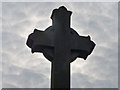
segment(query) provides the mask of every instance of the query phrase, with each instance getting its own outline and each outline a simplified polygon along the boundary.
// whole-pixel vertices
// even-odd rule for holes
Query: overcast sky
[[[96,46],[94,50],[90,56],[89,55],[86,61],[80,58],[76,59],[72,64],[71,62],[71,87],[74,88],[117,88],[118,86],[118,46],[118,3],[86,3],[79,3],[81,2],[73,3],[74,2],[68,3],[69,2],[63,3],[56,3],[58,2],[51,3],[45,2],[47,3],[40,2],[42,3],[29,3],[31,2],[26,3],[4,2],[2,8],[2,14],[3,12],[2,18],[3,22],[2,39],[2,45],[3,79],[3,88],[16,88],[14,87],[21,88],[46,88],[50,87],[51,64],[41,53],[36,53],[32,54],[29,48],[25,44],[29,34],[32,33],[35,28],[39,29],[40,30],[44,30],[49,26],[51,25],[51,21],[50,17],[53,9],[58,8],[64,5],[69,10],[73,12],[71,18],[71,27],[76,30],[79,34],[80,35],[85,36],[90,35],[92,40],[96,43]]]

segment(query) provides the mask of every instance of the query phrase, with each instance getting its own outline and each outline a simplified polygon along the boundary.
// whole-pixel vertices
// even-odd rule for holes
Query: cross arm
[[[44,31],[42,31],[35,29],[34,28],[34,32],[29,35],[28,39],[26,45],[27,43],[27,46],[31,48],[32,53],[37,52],[42,52],[42,49],[45,47],[53,47],[54,45],[53,41],[53,37],[50,37],[48,33],[47,35]]]
[[[84,36],[81,36],[77,37],[73,37],[72,39],[72,43],[74,44],[71,44],[72,46],[73,53],[74,51],[79,53],[78,57],[86,59],[88,55],[90,55],[92,52],[95,46],[95,43],[94,42],[90,40],[90,36],[86,37]]]

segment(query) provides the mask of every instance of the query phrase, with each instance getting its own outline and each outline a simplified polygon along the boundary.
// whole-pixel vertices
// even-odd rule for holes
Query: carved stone
[[[51,88],[70,88],[70,63],[76,59],[77,57],[82,58],[83,58],[85,61],[88,56],[89,55],[90,55],[93,50],[95,46],[95,44],[92,40],[91,42],[90,36],[84,37],[86,36],[80,36],[75,30],[70,27],[70,19],[72,12],[67,10],[64,6],[61,7],[57,9],[54,9],[51,16],[52,22],[52,26],[48,27],[45,31],[42,31],[35,29],[33,33],[29,35],[26,45],[31,48],[32,53],[36,52],[40,52],[44,54],[44,55],[48,60],[52,62],[52,69],[51,74],[52,72],[51,79]]]

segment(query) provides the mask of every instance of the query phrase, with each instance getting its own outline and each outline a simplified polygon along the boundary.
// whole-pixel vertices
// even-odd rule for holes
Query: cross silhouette
[[[90,36],[84,37],[86,36],[79,36],[79,34],[74,30],[70,27],[70,19],[72,12],[67,10],[64,6],[62,6],[57,9],[54,9],[51,16],[52,22],[52,26],[48,27],[45,31],[42,31],[35,29],[34,32],[29,35],[26,45],[31,48],[31,51],[32,53],[37,52],[42,52],[45,57],[50,61],[51,61],[52,66],[51,75],[51,89],[58,88],[66,88],[70,89],[70,63],[74,61],[77,57],[82,58],[83,58],[85,61],[88,56],[89,55],[90,55],[93,50],[95,46],[95,44],[94,42],[90,40]]]

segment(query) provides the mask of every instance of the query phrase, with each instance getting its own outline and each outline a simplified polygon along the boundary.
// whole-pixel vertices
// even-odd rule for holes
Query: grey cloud
[[[20,88],[31,88],[29,87],[33,88],[37,88],[41,87],[41,88],[46,86],[47,85],[48,86],[49,85],[48,78],[45,76],[39,73],[36,73],[30,70],[24,69],[22,69],[16,66],[12,65],[8,68],[11,70],[16,70],[18,73],[15,74],[13,73],[8,74],[10,75],[6,74],[6,72],[3,72],[4,76],[5,77],[7,78],[3,78],[3,87],[9,88],[9,86],[13,86],[10,88],[14,87],[15,89],[15,87]]]
[[[59,3],[55,2],[57,3],[3,3],[3,29],[2,33],[3,37],[2,41],[3,43],[3,53],[2,51],[3,63],[4,68],[3,75],[4,87],[38,87],[49,87],[49,85],[48,81],[50,81],[48,77],[50,76],[50,63],[40,54],[31,54],[30,50],[25,44],[28,35],[32,32],[34,28],[41,29],[46,29],[50,24],[51,23],[50,18],[51,13],[54,8],[58,8],[59,6],[64,5],[70,10],[73,11],[72,18],[72,27],[81,35],[90,35],[97,45],[95,49],[88,59],[82,67],[80,69],[79,67],[74,70],[73,66],[74,73],[72,73],[72,87],[117,87],[117,82],[118,78],[117,73],[118,68],[117,63],[117,42],[118,44],[117,37],[117,3],[63,3]],[[23,83],[28,81],[29,79],[31,80],[27,83]],[[79,58],[77,62],[81,63],[79,61],[80,59]],[[77,64],[75,64],[75,66],[80,66]],[[79,69],[83,70],[82,71],[81,73]],[[36,84],[36,83],[42,83],[37,85]],[[41,78],[37,80],[36,79],[36,78]],[[19,73],[19,75],[16,74]],[[20,76],[20,78],[17,77]]]
[[[85,88],[87,86],[88,88],[90,84],[91,87],[91,82],[89,81],[89,77],[86,75],[85,75],[78,73],[74,73],[72,77],[72,81],[71,79],[72,83],[72,87],[75,88]],[[80,79],[79,80],[79,78],[80,78]]]
[[[25,45],[25,41],[26,42],[24,38],[20,36],[16,35],[18,34],[8,32],[4,32],[2,33],[3,35],[3,50],[4,50],[2,54],[3,60],[3,85],[4,83],[6,84],[2,86],[4,87],[8,87],[9,89],[9,86],[16,88],[15,87],[23,87],[21,88],[28,87],[29,89],[30,85],[32,87],[45,87],[46,84],[44,85],[43,79],[44,77],[40,74],[37,75],[32,72],[36,71],[38,72],[40,71],[42,73],[50,74],[50,72],[49,65],[46,66],[45,61],[44,59],[42,63],[42,58],[31,57],[30,54],[31,56],[31,54],[26,51],[29,51],[30,52]],[[22,65],[22,61],[25,65],[26,62],[26,65],[22,67],[21,67]],[[14,75],[16,73],[20,73],[20,75]],[[47,77],[46,82],[49,80],[47,75]],[[36,82],[41,83],[39,84],[34,84]],[[7,74],[4,74],[4,72],[5,72],[8,71]],[[24,83],[24,80],[28,81],[26,82],[28,83]],[[8,62],[9,64],[11,63],[10,67],[9,68]],[[30,56],[31,58],[30,60],[28,59]],[[18,65],[19,66],[14,66],[14,65]],[[26,69],[24,68],[28,68],[28,70]],[[13,75],[9,75],[12,73]],[[6,81],[10,81],[11,82],[8,82]],[[32,85],[33,82],[34,85]],[[48,83],[47,86],[49,86]],[[33,64],[32,66],[30,65]],[[42,78],[40,79],[37,78]],[[15,81],[17,80],[18,82]],[[14,83],[9,83],[12,82]],[[30,78],[30,82],[29,80]],[[47,67],[44,67],[45,66]],[[21,68],[18,68],[19,67]],[[31,76],[28,76],[29,75]],[[17,86],[16,85],[17,83]],[[36,86],[37,85],[39,86]]]
[[[15,53],[21,51],[23,49],[24,51],[25,47],[24,48],[25,44],[24,43],[25,43],[24,38],[21,37],[13,33],[10,33],[10,32],[8,33],[8,32],[3,32],[2,34],[3,34],[3,42],[2,43],[3,44],[3,50],[7,51],[7,52],[12,52]],[[6,40],[9,39],[9,41]],[[16,41],[17,43],[15,43]],[[8,50],[8,51],[7,51]]]
[[[108,87],[109,87],[110,89],[113,84],[111,80],[96,80],[98,79],[94,80],[93,80],[94,78],[95,77],[90,77],[90,75],[86,75],[78,73],[72,74],[75,75],[71,78],[74,79],[72,81],[73,85],[72,83],[74,89],[75,88],[83,88],[87,87],[90,88],[94,88],[95,85],[97,87],[95,88],[99,88],[103,87],[103,88],[107,86]],[[91,81],[92,79],[93,81]],[[81,79],[78,79],[79,78]],[[96,82],[96,83],[95,84],[95,82]]]

